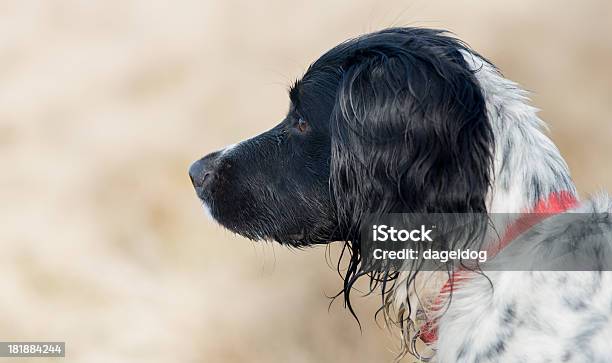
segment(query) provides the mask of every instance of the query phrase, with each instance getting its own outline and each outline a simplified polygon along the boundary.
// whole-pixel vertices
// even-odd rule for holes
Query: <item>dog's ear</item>
[[[379,47],[359,51],[345,64],[331,120],[332,147],[331,184],[340,223],[347,229],[357,227],[365,214],[379,213],[460,212],[486,212],[486,196],[490,186],[493,140],[492,130],[487,118],[485,102],[477,81],[459,50],[440,47],[395,48]]]

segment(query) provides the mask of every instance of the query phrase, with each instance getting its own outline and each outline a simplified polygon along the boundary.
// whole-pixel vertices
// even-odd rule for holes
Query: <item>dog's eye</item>
[[[308,129],[308,125],[307,121],[300,117],[296,125],[296,128],[301,132],[306,132]]]

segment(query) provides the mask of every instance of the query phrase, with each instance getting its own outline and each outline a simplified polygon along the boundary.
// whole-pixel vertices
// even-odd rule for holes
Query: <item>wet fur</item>
[[[361,270],[362,259],[358,232],[365,215],[399,212],[449,212],[520,213],[556,190],[576,194],[566,163],[546,134],[534,108],[529,105],[526,92],[503,76],[493,65],[462,42],[440,30],[413,28],[393,28],[370,34],[340,44],[320,57],[291,88],[289,113],[281,123],[261,135],[204,158],[209,165],[214,164],[215,181],[205,188],[194,181],[199,196],[215,219],[230,230],[255,240],[270,239],[296,248],[341,240],[346,246],[342,257],[347,258],[342,294],[350,311],[352,287],[360,277],[370,277],[372,291],[382,291],[382,312],[390,324],[401,329],[403,343],[400,357],[409,352],[409,342],[417,327],[414,323],[416,307],[434,294],[444,276],[431,276],[417,269],[410,272],[369,274]],[[515,272],[493,272],[475,278],[468,288],[458,290],[441,318],[436,360],[443,362],[541,362],[552,361],[583,362],[607,361],[612,355],[608,344],[603,343],[612,336],[610,317],[612,310],[611,279],[609,273]],[[584,205],[597,206],[597,212],[610,212],[610,203],[606,195]],[[308,120],[306,132],[299,127],[300,120]],[[596,302],[584,301],[589,293]]]

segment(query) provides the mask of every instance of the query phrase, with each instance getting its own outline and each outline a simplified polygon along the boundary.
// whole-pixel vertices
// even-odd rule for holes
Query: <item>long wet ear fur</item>
[[[485,102],[479,85],[462,54],[470,50],[456,39],[435,32],[407,38],[402,32],[395,34],[383,34],[380,39],[365,39],[343,65],[343,71],[331,120],[332,147],[331,168],[331,186],[336,205],[339,222],[346,234],[346,248],[351,256],[344,283],[345,302],[351,309],[349,294],[354,281],[363,274],[359,268],[361,260],[358,238],[360,225],[365,215],[391,213],[423,213],[486,212],[486,196],[489,189],[492,168],[493,136],[487,117]],[[396,275],[373,276],[371,286],[372,290],[382,281],[383,292],[392,290],[392,285],[385,287]]]

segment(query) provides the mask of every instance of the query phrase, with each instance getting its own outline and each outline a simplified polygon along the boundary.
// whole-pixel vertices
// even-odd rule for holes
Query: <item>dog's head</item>
[[[438,30],[405,28],[386,30],[357,38],[336,46],[311,65],[301,80],[297,81],[289,92],[290,104],[288,114],[282,122],[265,133],[204,157],[192,164],[190,175],[198,195],[212,216],[226,228],[252,239],[268,239],[295,246],[302,246],[338,240],[354,240],[365,215],[375,213],[420,212],[484,212],[486,195],[489,188],[492,160],[493,137],[480,87],[464,58],[474,54],[464,44]]]

